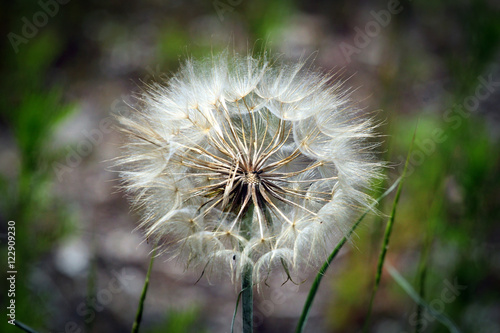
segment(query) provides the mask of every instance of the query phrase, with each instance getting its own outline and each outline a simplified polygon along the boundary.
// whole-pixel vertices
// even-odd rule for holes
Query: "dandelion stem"
[[[151,257],[143,288],[138,307],[136,314],[135,320],[132,327],[132,333],[137,333],[139,332],[139,328],[142,318],[143,311],[144,307],[144,303],[146,296],[149,284],[149,280],[154,260],[156,252],[156,244],[155,244]]]
[[[296,333],[301,333],[305,327],[312,304],[321,281],[329,266],[340,250],[347,241],[347,240],[359,225],[362,220],[364,219],[371,209],[367,209],[364,213],[356,222],[347,234],[342,238],[333,251],[329,256],[323,265],[320,269],[312,285],[307,298],[296,329]],[[375,201],[374,205],[378,204],[378,203],[396,188],[401,179],[400,177],[395,183],[378,198]]]
[[[243,330],[244,333],[249,333],[253,332],[253,291],[252,278],[253,270],[251,265],[247,264],[244,269],[242,279],[242,308]]]
[[[242,302],[242,313],[243,333],[253,333],[253,284],[252,280],[253,268],[250,263],[245,263],[243,268],[242,275],[242,282],[241,280],[242,288],[241,292]],[[251,204],[244,217],[241,224],[241,231],[243,236],[248,239],[250,238],[250,233],[253,216],[254,206],[255,205]],[[246,260],[243,257],[242,260]]]

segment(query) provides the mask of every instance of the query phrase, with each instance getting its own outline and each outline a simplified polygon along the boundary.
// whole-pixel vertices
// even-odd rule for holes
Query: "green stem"
[[[243,330],[244,333],[253,333],[253,292],[252,277],[253,269],[251,264],[247,264],[244,269],[242,280],[242,308]]]
[[[135,320],[132,327],[132,333],[138,333],[140,324],[141,323],[145,300],[149,284],[149,280],[156,252],[156,243],[153,251],[154,252],[152,252],[150,261],[143,288],[138,307],[136,314]]]
[[[253,283],[252,281],[253,267],[251,263],[246,263],[243,268],[241,285],[242,285],[241,295],[242,301],[242,311],[243,333],[253,333]],[[250,205],[250,206],[243,219],[242,220],[241,228],[242,234],[247,240],[250,239],[251,233],[250,231],[253,218],[254,205]],[[241,260],[245,260],[243,257]]]
[[[356,222],[347,234],[342,238],[333,251],[329,256],[323,265],[320,269],[312,285],[307,298],[296,329],[296,333],[301,333],[305,327],[312,304],[318,289],[321,281],[329,266],[340,250],[361,222],[372,209],[368,209],[364,213]],[[395,183],[376,200],[375,205],[377,204],[390,193],[396,188],[401,179],[400,177]]]

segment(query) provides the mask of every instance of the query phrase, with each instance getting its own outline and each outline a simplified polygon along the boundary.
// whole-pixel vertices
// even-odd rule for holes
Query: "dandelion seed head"
[[[149,85],[138,98],[138,102],[130,114],[118,116],[123,131],[127,136],[123,156],[118,160],[125,189],[131,196],[133,205],[142,211],[141,227],[147,237],[158,243],[171,258],[176,258],[187,267],[199,267],[208,275],[229,274],[234,281],[240,277],[244,265],[253,264],[256,281],[264,282],[272,269],[281,267],[288,273],[306,266],[317,267],[336,243],[349,229],[357,212],[372,202],[366,191],[380,176],[381,163],[375,160],[373,150],[377,146],[369,141],[375,136],[373,120],[361,117],[361,112],[351,100],[350,92],[334,74],[324,74],[309,68],[304,61],[290,66],[266,57],[241,56],[222,53],[203,60],[188,60],[175,75],[165,82]]]

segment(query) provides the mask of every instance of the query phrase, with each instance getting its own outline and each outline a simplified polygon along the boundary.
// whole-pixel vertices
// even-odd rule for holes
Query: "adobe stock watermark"
[[[409,320],[410,325],[414,327],[418,325],[423,332],[431,322],[432,324],[436,319],[436,315],[445,313],[444,312],[447,304],[454,302],[464,290],[468,289],[466,285],[462,285],[458,283],[457,278],[455,278],[452,284],[449,280],[444,280],[444,287],[441,292],[439,296],[428,303],[430,308],[433,313],[429,313],[427,310],[423,311],[421,318],[418,321],[418,314],[416,311],[410,315]]]
[[[444,112],[442,116],[444,123],[449,125],[452,130],[457,130],[463,123],[464,119],[469,118],[472,113],[478,110],[481,102],[487,100],[500,86],[500,81],[494,81],[492,72],[487,77],[480,75],[478,79],[479,84],[477,85],[473,95],[468,96],[459,104],[455,104]],[[407,176],[411,175],[417,167],[423,164],[427,157],[431,156],[437,149],[437,145],[445,142],[448,138],[443,128],[437,127],[432,132],[430,136],[422,140],[416,139],[414,148],[409,157],[409,164],[406,173]],[[399,167],[399,172],[402,173],[406,158],[403,154],[397,157],[397,163]]]
[[[370,10],[370,14],[373,18],[373,20],[368,21],[365,25],[363,30],[358,26],[353,29],[356,33],[353,40],[354,45],[346,42],[341,42],[339,45],[340,50],[348,64],[352,61],[351,57],[355,54],[360,54],[362,50],[369,46],[373,39],[380,35],[382,29],[388,26],[392,20],[392,16],[401,13],[403,10],[403,6],[401,5],[399,0],[388,0],[387,9],[382,9],[378,11]]]
[[[243,1],[244,0],[216,0],[212,3],[215,10],[220,21],[223,22],[225,13],[230,13],[234,11],[235,7],[239,6]]]
[[[16,225],[15,221],[7,221],[7,251],[7,271],[6,269],[7,276],[6,281],[7,279],[8,289],[6,293],[9,300],[7,303],[7,313],[8,323],[15,326],[16,310],[16,276],[17,272],[16,263]]]
[[[70,0],[39,0],[38,4],[41,9],[33,14],[31,18],[24,16],[21,19],[23,24],[19,35],[11,31],[6,35],[16,55],[19,51],[19,46],[22,44],[26,44],[32,39],[36,37],[40,29],[46,26],[51,18],[58,14],[61,5],[64,5],[70,2]]]

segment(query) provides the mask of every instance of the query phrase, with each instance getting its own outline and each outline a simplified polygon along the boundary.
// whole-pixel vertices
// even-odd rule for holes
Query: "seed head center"
[[[245,175],[244,182],[248,184],[259,184],[260,182],[260,178],[257,171],[251,171],[251,172],[247,172]]]

